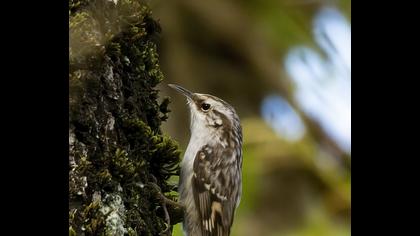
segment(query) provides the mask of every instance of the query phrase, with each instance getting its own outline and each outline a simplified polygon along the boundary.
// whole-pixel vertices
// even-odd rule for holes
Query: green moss
[[[74,229],[70,226],[69,229],[69,236],[76,236],[77,235]]]
[[[177,143],[160,132],[160,124],[168,118],[169,98],[158,104],[158,92],[154,87],[165,78],[160,69],[157,49],[160,27],[151,17],[150,10],[139,0],[119,0],[116,4],[107,0],[89,0],[82,1],[70,0],[70,63],[69,67],[70,105],[70,156],[69,189],[70,193],[69,226],[69,235],[157,235],[166,228],[162,204],[152,183],[157,184],[163,193],[172,199],[176,199],[175,184],[169,184],[168,179],[179,174],[179,152]],[[179,210],[167,206],[173,225],[181,220]]]

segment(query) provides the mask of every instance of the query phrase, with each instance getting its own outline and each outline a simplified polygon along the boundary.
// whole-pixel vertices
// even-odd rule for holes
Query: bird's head
[[[193,133],[195,130],[206,131],[204,130],[213,131],[216,129],[221,129],[227,131],[232,131],[232,129],[240,129],[239,119],[233,107],[226,102],[221,99],[211,95],[207,94],[194,93],[178,85],[170,84],[167,86],[169,86],[177,91],[183,95],[187,98],[187,102],[189,106],[191,114],[191,129]]]

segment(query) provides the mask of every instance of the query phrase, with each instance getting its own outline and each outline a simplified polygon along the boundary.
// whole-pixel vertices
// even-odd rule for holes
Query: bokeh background
[[[349,0],[337,1],[299,0],[250,0],[234,1],[218,0],[206,1],[186,0],[150,1],[154,17],[159,20],[162,28],[162,41],[160,46],[161,66],[166,79],[159,87],[162,96],[170,96],[172,101],[169,120],[163,127],[164,132],[179,141],[181,147],[185,150],[189,136],[189,116],[185,99],[166,87],[166,83],[176,83],[196,92],[213,94],[231,103],[236,109],[242,121],[244,137],[243,192],[241,204],[237,210],[232,235],[338,236],[350,235],[351,187],[351,5]],[[173,235],[182,235],[180,225],[176,225]]]

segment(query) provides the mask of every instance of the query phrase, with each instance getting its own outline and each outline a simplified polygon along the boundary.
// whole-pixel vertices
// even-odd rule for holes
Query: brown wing
[[[203,236],[228,236],[232,224],[240,187],[240,179],[237,177],[240,171],[235,151],[234,150],[220,146],[213,147],[206,145],[198,152],[194,162],[194,173],[192,181],[193,194],[196,206],[199,212],[201,230]]]

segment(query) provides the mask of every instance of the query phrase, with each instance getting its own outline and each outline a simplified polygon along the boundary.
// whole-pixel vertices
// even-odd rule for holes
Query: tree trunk
[[[70,235],[148,235],[171,234],[172,225],[181,221],[180,209],[163,204],[161,193],[174,200],[176,187],[166,181],[172,176],[177,176],[179,172],[179,150],[176,142],[160,133],[160,124],[167,119],[169,99],[164,99],[160,105],[157,101],[158,92],[154,87],[164,78],[159,66],[157,47],[160,30],[159,24],[151,18],[150,9],[139,0],[69,0],[70,28],[69,84],[70,88],[69,161],[69,230]]]

